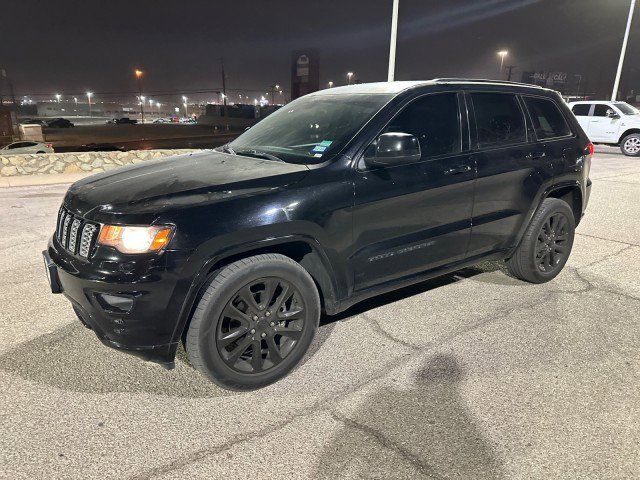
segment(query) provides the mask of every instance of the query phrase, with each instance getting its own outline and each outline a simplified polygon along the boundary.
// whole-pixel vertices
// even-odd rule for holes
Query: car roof
[[[609,100],[588,100],[584,101],[578,101],[568,102],[568,105],[581,104],[603,103],[620,103],[618,102],[613,102]]]
[[[493,85],[498,86],[521,87],[543,90],[549,90],[536,85],[514,82],[496,80],[484,79],[446,78],[438,78],[430,80],[406,81],[380,82],[364,83],[330,88],[311,93],[310,95],[327,95],[350,94],[398,94],[406,90],[418,87],[448,84],[463,85]]]

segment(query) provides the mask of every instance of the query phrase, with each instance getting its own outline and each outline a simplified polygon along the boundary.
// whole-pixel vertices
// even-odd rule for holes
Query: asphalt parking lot
[[[52,231],[66,185],[0,189],[0,236],[2,303],[0,318],[0,477],[9,479],[238,478],[296,479],[301,478],[458,478],[619,479],[638,478],[640,470],[640,214],[640,160],[609,151],[597,153],[592,166],[593,191],[587,214],[581,223],[567,267],[552,283],[532,286],[504,275],[499,263],[484,264],[361,304],[337,319],[326,319],[304,364],[285,380],[254,393],[229,393],[207,382],[180,357],[173,372],[103,347],[92,332],[81,326],[63,297],[49,294],[40,253]]]

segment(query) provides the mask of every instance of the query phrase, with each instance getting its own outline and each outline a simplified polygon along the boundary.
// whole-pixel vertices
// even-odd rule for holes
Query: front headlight
[[[123,253],[140,253],[157,252],[164,248],[169,242],[173,233],[173,227],[169,226],[128,226],[108,225],[104,224],[101,228],[98,238],[98,244],[115,247],[119,251]]]

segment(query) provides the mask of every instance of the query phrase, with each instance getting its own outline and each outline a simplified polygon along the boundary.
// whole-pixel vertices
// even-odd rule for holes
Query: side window
[[[591,105],[592,104],[577,104],[572,107],[572,111],[575,116],[588,116]]]
[[[435,156],[461,152],[461,137],[458,110],[457,94],[453,93],[427,95],[412,102],[395,117],[386,128],[384,132],[398,132],[412,134],[417,138],[420,144],[423,159]]]
[[[606,117],[606,111],[612,108],[605,104],[596,104],[595,107],[593,116],[600,117]]]
[[[19,142],[9,145],[8,149],[15,149],[24,147],[24,142]]]
[[[525,103],[532,119],[534,128],[538,139],[542,139],[566,136],[571,135],[571,131],[563,115],[554,102],[546,99],[530,97],[524,97]]]
[[[525,119],[515,95],[502,93],[472,93],[471,96],[474,108],[479,147],[490,147],[521,143],[526,141]]]

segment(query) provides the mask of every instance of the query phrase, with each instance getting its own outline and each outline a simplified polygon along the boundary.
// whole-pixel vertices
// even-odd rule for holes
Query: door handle
[[[530,160],[534,160],[538,159],[543,158],[547,155],[546,154],[545,152],[529,152],[526,156],[525,158]]]
[[[455,167],[445,170],[444,173],[446,175],[451,175],[465,173],[471,171],[472,168],[471,165],[462,165]]]

